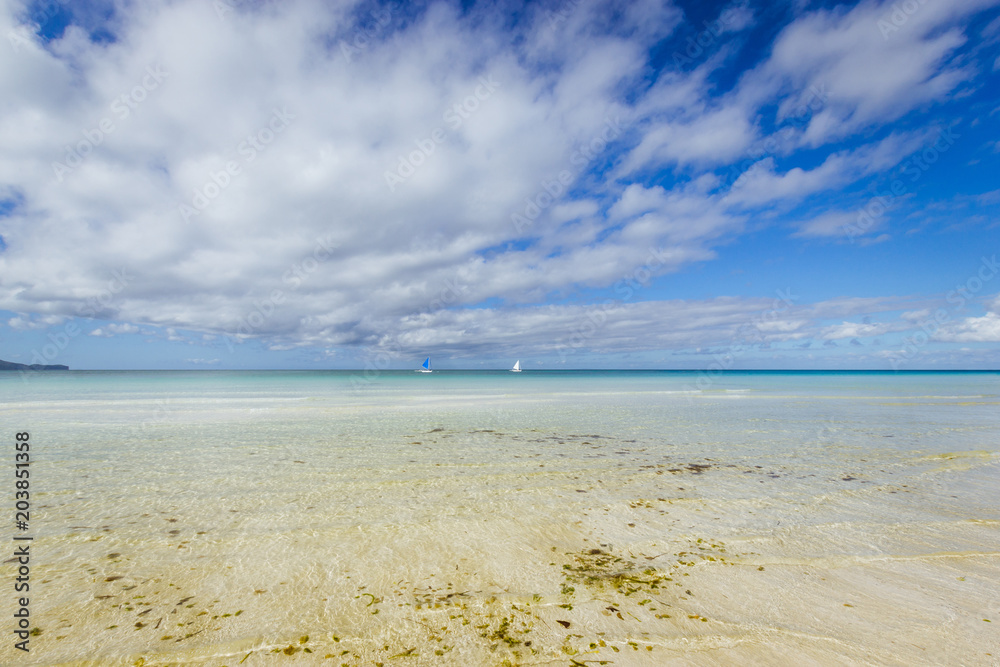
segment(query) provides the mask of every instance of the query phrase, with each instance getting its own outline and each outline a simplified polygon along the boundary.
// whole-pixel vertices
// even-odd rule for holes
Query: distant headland
[[[62,371],[69,370],[69,367],[64,365],[50,365],[34,364],[28,365],[0,360],[0,371]]]

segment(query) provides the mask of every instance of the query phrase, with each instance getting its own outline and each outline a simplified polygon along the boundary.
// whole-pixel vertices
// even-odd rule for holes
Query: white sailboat
[[[430,361],[429,356],[423,363],[421,368],[416,370],[416,372],[431,373],[432,371],[430,367]]]
[[[515,363],[515,364],[511,370],[511,372],[521,372],[520,363],[518,359]]]

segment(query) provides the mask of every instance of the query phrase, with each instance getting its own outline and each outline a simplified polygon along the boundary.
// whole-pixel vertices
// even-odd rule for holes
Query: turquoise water
[[[965,373],[647,372],[622,371],[508,372],[204,372],[0,373],[0,421],[6,434],[29,430],[33,445],[33,618],[41,632],[19,664],[275,664],[548,664],[608,660],[617,664],[992,664],[1000,626],[1000,373]],[[0,646],[0,663],[13,661],[10,643]]]

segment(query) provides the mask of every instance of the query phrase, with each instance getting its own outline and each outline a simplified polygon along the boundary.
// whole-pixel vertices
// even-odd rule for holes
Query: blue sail
[[[429,356],[422,365],[422,366],[425,370],[429,370],[429,361],[430,363]]]

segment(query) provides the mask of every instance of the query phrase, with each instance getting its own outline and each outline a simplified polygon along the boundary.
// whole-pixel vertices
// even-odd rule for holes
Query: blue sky
[[[1000,367],[1000,182],[1000,0],[876,2],[708,2],[370,3],[210,1],[0,2],[0,187],[0,359],[80,368],[414,368],[428,355],[438,368],[506,368],[519,358],[524,368],[852,368],[896,370]]]

